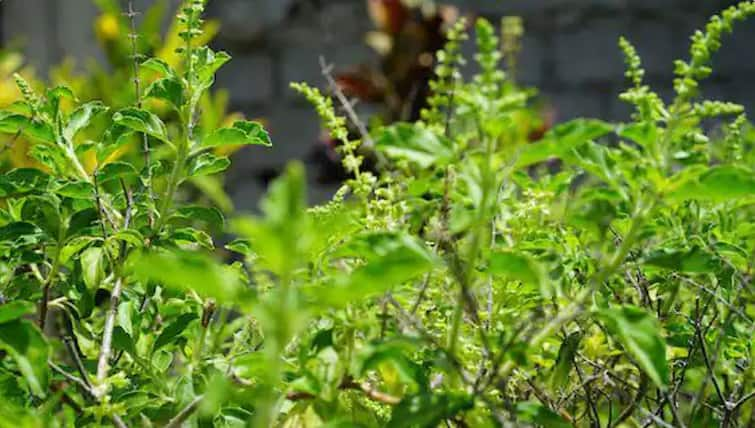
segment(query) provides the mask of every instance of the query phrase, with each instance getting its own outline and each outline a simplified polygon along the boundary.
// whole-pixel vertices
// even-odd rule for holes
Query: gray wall
[[[219,75],[218,86],[231,90],[233,107],[255,117],[266,117],[276,147],[268,151],[250,150],[240,153],[229,176],[228,189],[241,208],[252,208],[264,186],[259,176],[273,172],[291,158],[306,158],[317,138],[318,124],[313,111],[288,89],[288,82],[301,80],[322,84],[317,57],[322,54],[339,66],[375,60],[363,43],[363,34],[370,26],[364,0],[210,0],[210,14],[221,19],[223,28],[216,46],[230,52],[235,58]],[[645,62],[649,81],[665,97],[671,93],[672,59],[686,56],[689,37],[694,29],[702,27],[709,15],[734,2],[723,0],[445,0],[467,11],[474,11],[495,20],[508,13],[524,16],[526,32],[520,77],[524,82],[540,87],[544,97],[552,102],[560,120],[586,115],[610,119],[625,119],[629,110],[615,98],[624,86],[622,57],[617,47],[618,36],[625,35],[636,45]],[[88,0],[4,0],[3,29],[5,39],[26,34],[31,61],[43,68],[67,55],[82,59],[99,55],[92,41],[91,20],[95,14]],[[704,92],[711,97],[736,101],[755,109],[755,55],[751,45],[755,42],[755,20],[740,25],[717,57],[717,72],[704,86]],[[324,198],[334,187],[314,184],[314,199]]]

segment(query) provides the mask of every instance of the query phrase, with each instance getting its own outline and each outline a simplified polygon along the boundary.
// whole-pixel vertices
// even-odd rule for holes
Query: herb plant
[[[629,87],[620,97],[636,108],[627,124],[581,119],[556,126],[539,141],[530,144],[533,91],[519,87],[500,65],[503,56],[495,27],[482,18],[475,23],[479,74],[467,81],[461,77],[466,22],[462,19],[448,32],[446,46],[437,56],[431,98],[419,121],[365,129],[354,140],[331,98],[304,83],[291,86],[310,101],[338,146],[349,178],[329,203],[308,209],[304,168],[295,162],[271,186],[257,216],[235,215],[227,224],[215,208],[182,204],[181,184],[191,176],[221,173],[230,163],[211,149],[227,144],[270,145],[270,138],[257,123],[239,121],[229,128],[209,129],[199,126],[198,98],[211,86],[213,73],[230,58],[198,43],[203,1],[186,0],[181,10],[183,73],[154,58],[138,63],[151,77],[138,98],[157,98],[174,108],[180,125],[168,128],[146,105],[111,111],[97,102],[78,105],[72,92],[60,86],[39,95],[18,79],[24,97],[0,116],[0,130],[35,140],[32,153],[46,168],[10,170],[2,177],[2,304],[0,308],[0,394],[0,412],[16,426],[393,426],[591,426],[745,427],[755,423],[753,348],[755,233],[755,179],[752,130],[740,105],[700,99],[698,91],[724,35],[755,11],[752,0],[728,8],[693,36],[689,60],[676,62],[675,97],[667,103],[644,83],[640,57],[627,39],[619,44],[626,57]],[[108,161],[108,154],[131,138],[147,143],[141,162]],[[92,143],[76,137],[97,114],[108,120],[105,133]],[[100,162],[91,174],[81,167],[80,153],[94,149]],[[230,231],[239,238],[216,250],[211,232]],[[378,173],[364,168],[364,153],[374,151]]]

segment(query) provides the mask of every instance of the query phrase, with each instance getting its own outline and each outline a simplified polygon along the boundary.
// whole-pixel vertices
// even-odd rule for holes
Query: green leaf
[[[84,251],[80,257],[83,280],[89,289],[94,289],[98,287],[104,278],[104,250],[100,247],[91,247]]]
[[[384,129],[376,141],[376,148],[384,152],[390,157],[407,160],[415,164],[419,167],[425,169],[431,166],[443,166],[452,160],[454,155],[451,141],[436,134],[427,128],[407,123],[400,123]]]
[[[139,231],[132,229],[128,229],[126,230],[120,230],[112,234],[109,239],[112,239],[121,241],[131,245],[137,248],[144,246],[145,242],[145,238]]]
[[[113,331],[113,335],[112,339],[114,348],[120,350],[127,352],[133,359],[138,359],[138,352],[136,346],[132,337],[120,326],[116,326]]]
[[[24,193],[34,191],[45,192],[47,189],[52,179],[49,175],[37,169],[31,168],[19,168],[17,169],[13,169],[2,176],[7,183],[14,187],[14,191],[17,193]]]
[[[698,247],[694,247],[688,250],[674,250],[666,249],[653,252],[645,258],[645,264],[675,271],[687,273],[704,273],[715,272],[721,267],[722,263],[715,255]]]
[[[23,376],[33,394],[42,397],[46,395],[50,376],[48,365],[49,348],[42,334],[35,325],[25,320],[18,319],[0,325],[0,347],[4,348],[15,360],[19,370]]]
[[[113,116],[113,123],[117,125],[122,126],[132,131],[146,134],[165,142],[169,142],[169,140],[166,126],[158,116],[145,110],[134,108],[129,108],[116,112]]]
[[[237,239],[225,245],[225,249],[232,251],[245,256],[249,256],[253,254],[252,246],[249,240],[243,239]]]
[[[90,183],[83,181],[76,182],[68,182],[63,184],[56,189],[55,188],[55,193],[61,196],[74,199],[78,199],[91,200],[94,196],[94,186]]]
[[[188,181],[208,199],[213,204],[219,208],[223,212],[231,212],[234,208],[233,202],[225,192],[223,180],[219,179],[222,177],[214,176],[196,176],[194,177],[190,177]]]
[[[45,196],[32,196],[25,199],[21,212],[21,216],[22,220],[27,221],[36,225],[47,233],[50,237],[57,238],[61,225],[61,221],[57,206],[52,198]]]
[[[129,336],[133,336],[133,332],[134,328],[132,318],[132,313],[135,309],[136,303],[135,301],[122,301],[118,307],[117,320],[118,324]]]
[[[668,386],[669,378],[669,369],[666,357],[666,345],[661,333],[656,319],[644,309],[628,305],[617,308],[609,308],[600,310],[596,314],[598,318],[604,325],[607,331],[620,343],[639,366],[658,387],[664,389]]]
[[[192,223],[199,221],[205,223],[213,229],[222,229],[225,221],[222,213],[218,209],[210,207],[194,206],[186,206],[178,209],[176,213],[171,217],[170,222],[188,221]]]
[[[5,113],[0,115],[0,133],[15,134],[20,133],[25,136],[33,139],[48,143],[55,143],[55,135],[51,126],[44,122],[33,120],[22,115]]]
[[[643,147],[647,147],[656,143],[658,139],[658,127],[653,123],[641,122],[643,123],[634,123],[620,126],[617,130],[617,134],[621,137],[627,139],[636,143]]]
[[[196,71],[196,76],[191,77],[196,79],[196,87],[200,90],[204,90],[210,87],[214,81],[215,73],[226,63],[231,59],[230,55],[225,52],[215,52],[207,47],[203,47],[196,50],[195,53],[197,59],[195,71]]]
[[[135,259],[132,267],[135,273],[145,279],[157,282],[174,289],[181,290],[193,290],[202,295],[215,298],[218,302],[231,304],[238,303],[238,298],[244,294],[245,290],[239,279],[238,273],[228,266],[221,265],[208,256],[198,252],[174,251],[144,253]]]
[[[613,126],[605,122],[597,120],[577,119],[572,121],[562,124],[549,131],[543,139],[537,142],[523,146],[517,157],[516,164],[516,168],[522,168],[545,161],[551,158],[560,157],[577,147],[587,142],[603,136],[609,133],[613,130]]]
[[[34,224],[26,222],[12,222],[0,228],[0,242],[8,242],[17,247],[37,243],[45,238],[44,232]]]
[[[192,321],[198,319],[198,316],[194,313],[186,313],[181,315],[174,321],[165,328],[163,330],[157,338],[152,348],[154,352],[165,346],[169,345],[177,339],[186,329]]]
[[[387,426],[390,428],[407,427],[432,427],[439,426],[444,420],[452,418],[461,412],[472,408],[474,401],[468,396],[463,394],[441,393],[428,393],[405,397],[398,405],[394,407],[390,421]]]
[[[138,173],[134,167],[134,166],[129,163],[123,162],[112,162],[107,164],[97,171],[97,179],[99,184],[103,184],[115,180],[124,180],[131,179],[138,176]]]
[[[196,157],[191,164],[189,168],[189,176],[195,177],[200,176],[214,175],[224,171],[229,167],[231,163],[228,157],[222,156],[218,156],[211,153],[203,153]]]
[[[188,227],[175,230],[171,233],[169,239],[178,243],[184,242],[197,244],[208,250],[214,250],[214,244],[211,236],[206,232],[189,227]]]
[[[350,242],[339,254],[351,253],[354,257],[364,258],[365,262],[349,274],[345,274],[339,277],[336,284],[317,291],[316,299],[327,306],[340,307],[353,302],[379,294],[431,270],[435,265],[435,259],[431,252],[420,242],[411,236],[401,233],[379,232],[359,236]]]
[[[79,131],[87,127],[96,116],[108,110],[108,108],[98,101],[83,104],[72,113],[63,131],[63,136],[67,141],[72,142]]]
[[[157,58],[150,58],[140,64],[140,68],[155,72],[167,77],[175,76],[177,74],[175,72],[169,64],[162,60]]]
[[[269,135],[259,123],[247,121],[236,121],[231,128],[222,128],[218,129],[204,139],[202,145],[206,147],[212,147],[230,145],[260,145],[270,147],[272,143]]]
[[[159,79],[150,84],[146,91],[146,97],[149,97],[166,101],[167,102],[177,109],[180,109],[185,103],[183,86],[180,80],[175,77],[168,77]]]
[[[76,212],[71,216],[68,222],[68,227],[66,237],[69,238],[79,235],[83,235],[99,225],[100,217],[98,211],[94,208],[87,208]]]
[[[250,241],[255,252],[259,257],[258,264],[278,275],[286,275],[301,265],[312,243],[311,220],[307,213],[306,180],[304,169],[300,163],[292,163],[283,175],[275,180],[270,186],[267,194],[260,204],[265,218],[239,218],[234,220],[232,230]]]
[[[65,264],[74,256],[92,243],[100,240],[98,238],[87,236],[81,236],[69,240],[63,247],[60,252],[59,257],[61,263]]]
[[[537,287],[541,292],[544,298],[549,298],[553,296],[554,292],[547,277],[545,270],[540,264],[528,255],[510,250],[495,250],[490,257],[489,271],[494,275],[498,275],[505,276],[511,279],[520,281],[525,284]]]
[[[377,370],[382,365],[387,363],[394,367],[402,381],[408,383],[410,382],[420,389],[426,388],[428,384],[428,380],[423,368],[414,362],[407,356],[417,351],[417,345],[411,341],[399,339],[383,342],[368,346],[363,350],[360,357],[359,374],[364,375],[370,370]]]
[[[540,426],[550,428],[570,428],[573,426],[559,415],[541,404],[537,402],[529,401],[531,402],[521,402],[516,404],[516,413],[519,421],[526,422]]]
[[[0,305],[0,324],[2,324],[16,320],[28,314],[34,313],[36,309],[36,305],[31,302],[19,300],[13,301]]]
[[[551,385],[561,388],[565,386],[569,379],[569,374],[574,364],[575,357],[577,353],[582,336],[581,332],[573,332],[566,337],[560,346],[556,361],[552,369],[550,381]]]
[[[707,168],[703,167],[697,168],[688,168],[671,178],[665,194],[667,198],[677,201],[692,200],[723,202],[748,197],[755,195],[755,172],[741,167],[729,165]]]

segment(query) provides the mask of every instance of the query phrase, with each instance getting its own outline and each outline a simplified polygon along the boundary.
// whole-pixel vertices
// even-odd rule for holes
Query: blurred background
[[[220,71],[215,89],[228,90],[218,96],[217,103],[227,102],[227,109],[265,122],[275,143],[271,150],[244,150],[234,155],[234,165],[223,185],[239,209],[253,209],[266,184],[289,159],[301,159],[308,164],[313,202],[325,199],[335,190],[341,177],[328,146],[323,140],[314,111],[287,87],[292,80],[325,86],[318,57],[322,56],[334,66],[334,75],[348,95],[358,100],[357,109],[366,118],[379,117],[384,121],[411,119],[416,113],[432,62],[431,52],[443,44],[442,30],[459,15],[484,16],[497,23],[505,16],[522,16],[525,34],[514,66],[517,81],[538,88],[545,126],[582,115],[622,121],[630,112],[616,97],[625,85],[623,61],[616,41],[623,34],[635,44],[647,70],[647,80],[663,97],[671,96],[672,59],[685,57],[692,30],[702,27],[710,15],[735,2],[720,0],[238,0],[209,0],[208,26],[213,48],[228,51],[234,59]],[[5,77],[18,68],[42,80],[80,76],[84,87],[93,83],[82,77],[122,66],[118,44],[128,32],[128,21],[118,12],[128,4],[122,0],[3,0],[0,5],[3,57],[2,72]],[[703,87],[709,98],[730,100],[755,108],[755,21],[739,26],[716,58],[716,73]],[[134,0],[138,24],[166,33],[178,0]],[[127,72],[117,82],[101,80],[101,93],[131,86]],[[0,102],[7,103],[14,93],[11,82],[0,82]],[[157,52],[161,47],[159,37],[141,42]]]

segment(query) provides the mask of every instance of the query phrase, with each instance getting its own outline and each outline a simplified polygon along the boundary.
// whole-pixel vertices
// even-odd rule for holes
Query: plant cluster
[[[711,73],[710,61],[734,23],[755,14],[755,2],[745,1],[724,11],[693,37],[690,60],[676,62],[675,96],[668,104],[644,83],[641,60],[629,41],[621,39],[630,87],[620,96],[637,110],[626,124],[580,119],[559,125],[531,144],[532,91],[520,88],[499,63],[518,51],[519,21],[507,20],[503,48],[494,26],[482,18],[475,22],[478,75],[465,81],[459,47],[466,34],[463,20],[449,30],[446,47],[438,53],[431,97],[420,121],[378,126],[354,139],[331,99],[306,83],[292,86],[311,102],[340,148],[349,178],[329,203],[308,209],[304,168],[295,162],[270,187],[257,216],[236,215],[227,222],[216,208],[183,203],[180,187],[189,177],[219,174],[230,162],[213,149],[229,145],[271,145],[261,125],[241,120],[226,128],[202,127],[200,101],[228,56],[200,43],[203,0],[185,0],[180,10],[181,69],[153,58],[137,62],[145,83],[135,100],[159,99],[173,110],[178,124],[168,127],[146,102],[111,111],[99,101],[79,104],[71,90],[60,86],[39,94],[18,78],[23,97],[0,115],[0,131],[32,140],[31,153],[43,167],[12,169],[1,180],[0,274],[3,303],[0,307],[0,412],[0,425],[29,426],[385,426],[398,427],[469,426],[618,427],[622,426],[733,427],[755,424],[755,370],[753,363],[755,228],[755,136],[740,105],[698,98],[699,83]],[[126,162],[108,156],[128,141],[145,144],[147,156]],[[93,141],[79,137],[96,115],[107,124]],[[238,238],[217,250],[211,233],[230,230]],[[92,150],[97,158],[94,172],[82,167],[81,156]],[[364,169],[364,148],[375,151],[376,171]]]

